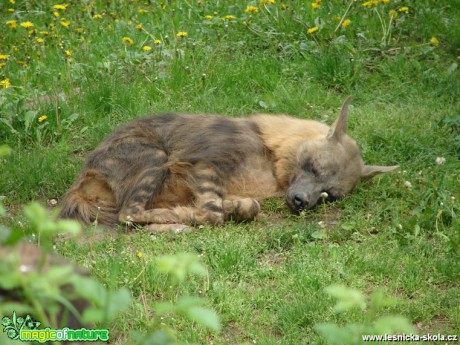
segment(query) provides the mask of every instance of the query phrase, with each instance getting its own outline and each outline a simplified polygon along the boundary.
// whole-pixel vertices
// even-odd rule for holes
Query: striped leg
[[[225,192],[223,186],[223,182],[217,171],[203,163],[195,166],[191,176],[191,184],[193,188],[195,198],[194,203],[194,207],[192,211],[192,217],[191,222],[195,224],[211,224],[216,225],[223,224],[224,220],[224,214],[222,204]]]
[[[260,210],[260,206],[257,200],[250,198],[242,198],[230,197],[223,201],[223,205],[224,215],[225,220],[244,221],[250,221],[255,219]]]

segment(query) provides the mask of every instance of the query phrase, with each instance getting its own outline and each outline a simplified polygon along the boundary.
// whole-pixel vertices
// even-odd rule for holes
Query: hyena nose
[[[306,200],[304,195],[300,194],[295,194],[293,198],[293,202],[294,206],[298,209],[302,209],[306,207],[308,204],[308,200]]]

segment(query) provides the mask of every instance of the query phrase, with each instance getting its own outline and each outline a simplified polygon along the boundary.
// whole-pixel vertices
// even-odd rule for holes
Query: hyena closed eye
[[[313,207],[322,200],[322,193],[326,192],[329,200],[339,199],[352,191],[359,182],[377,174],[394,170],[396,166],[385,167],[364,165],[360,151],[355,141],[346,135],[349,97],[345,102],[338,118],[331,127],[315,121],[298,119],[283,115],[255,115],[245,118],[231,118],[209,115],[166,114],[137,119],[111,134],[89,155],[79,178],[71,188],[62,202],[61,217],[74,218],[86,223],[115,224],[119,222],[130,222],[140,224],[221,224],[229,219],[241,221],[254,219],[260,210],[258,200],[273,196],[284,196],[287,204],[291,210],[296,211]]]

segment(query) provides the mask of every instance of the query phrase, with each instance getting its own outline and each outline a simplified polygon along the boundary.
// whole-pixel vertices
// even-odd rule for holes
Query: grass
[[[188,235],[152,234],[140,229],[126,235],[122,229],[105,230],[102,234],[92,234],[93,228],[86,229],[82,240],[57,242],[57,251],[76,263],[90,269],[94,276],[109,287],[127,286],[134,294],[134,304],[111,324],[111,338],[115,344],[130,344],[128,330],[148,331],[156,321],[168,325],[183,343],[325,344],[313,328],[316,323],[363,323],[367,315],[356,309],[339,315],[331,311],[335,301],[324,292],[327,286],[340,283],[368,294],[380,288],[400,301],[379,313],[406,315],[420,334],[433,333],[455,334],[460,328],[460,275],[459,170],[460,139],[458,50],[460,5],[453,1],[380,1],[367,7],[360,1],[349,4],[342,1],[323,1],[317,10],[308,2],[267,3],[234,1],[161,3],[144,1],[70,2],[65,10],[53,9],[54,1],[19,1],[0,4],[2,41],[0,67],[0,141],[12,147],[13,153],[1,161],[0,194],[7,209],[6,224],[21,231],[22,205],[32,200],[59,200],[76,177],[86,154],[117,126],[143,114],[174,111],[209,112],[232,116],[257,112],[282,113],[332,123],[346,94],[354,97],[348,133],[358,141],[367,164],[400,165],[399,171],[361,185],[353,194],[340,201],[297,217],[289,214],[282,200],[272,199],[263,203],[263,212],[258,222],[200,229]],[[208,306],[219,312],[223,326],[221,334],[213,334],[181,317],[155,317],[155,301],[172,301],[182,294],[207,297]],[[208,278],[190,278],[178,285],[148,266],[156,256],[183,252],[197,253],[208,268]],[[257,6],[258,13],[244,12],[248,5]],[[338,26],[342,18],[352,20],[348,27]],[[17,20],[15,30],[4,23],[9,20]],[[317,238],[318,231],[326,231],[327,239]],[[19,24],[30,21],[35,25],[27,29]],[[318,25],[319,31],[308,35],[307,30]],[[445,157],[445,164],[437,165],[436,157]],[[123,42],[124,36],[134,40],[132,45]],[[176,37],[179,31],[187,31],[187,37]]]

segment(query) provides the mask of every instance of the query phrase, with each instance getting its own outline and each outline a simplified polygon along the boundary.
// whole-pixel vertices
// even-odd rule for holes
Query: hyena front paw
[[[257,200],[249,198],[242,198],[244,199],[228,200],[223,200],[223,207],[225,218],[225,220],[231,219],[237,221],[248,221],[252,220],[257,216],[260,211],[260,206]]]

